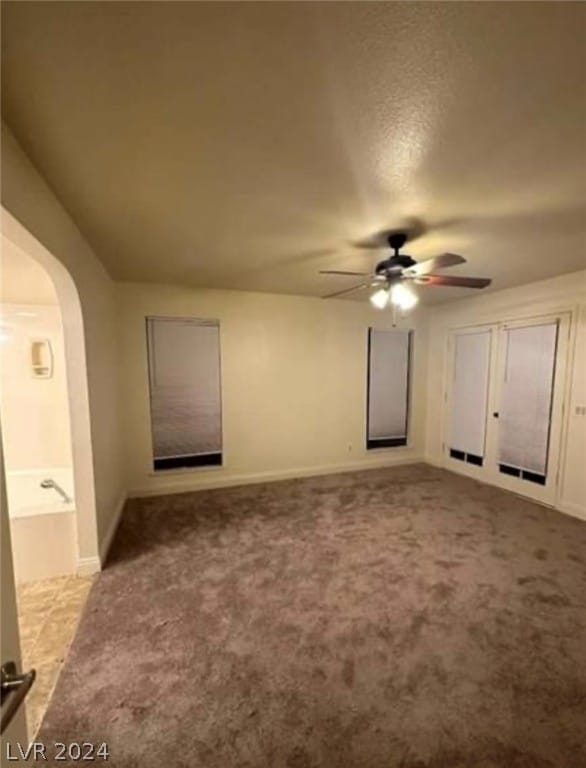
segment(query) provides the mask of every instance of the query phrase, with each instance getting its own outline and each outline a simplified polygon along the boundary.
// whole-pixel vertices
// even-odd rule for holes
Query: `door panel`
[[[491,330],[480,330],[475,332],[458,334],[455,339],[454,370],[454,407],[452,413],[451,435],[449,443],[451,455],[455,453],[464,454],[464,460],[481,466],[485,457],[486,424],[489,378]]]
[[[1,558],[0,567],[1,571],[0,642],[2,664],[11,661],[15,662],[19,671],[21,671],[21,660],[17,613],[15,584],[14,579],[11,543],[6,492],[3,454],[0,434],[0,507],[1,529]],[[21,743],[24,749],[28,743],[25,712],[25,707],[22,705],[5,732],[0,738],[1,759],[2,765],[7,754],[7,743],[14,745]]]
[[[451,334],[449,346],[449,383],[444,446],[446,466],[453,470],[499,486],[547,504],[555,505],[561,438],[570,317],[568,313],[522,321],[459,329]]]
[[[542,325],[505,329],[503,335],[505,361],[499,413],[499,424],[498,459],[499,471],[510,474],[517,472],[546,480],[553,385],[558,327],[558,322]]]
[[[482,326],[458,330],[452,336],[450,342],[450,385],[448,404],[448,413],[446,435],[446,465],[455,471],[479,478],[486,476],[488,436],[488,412],[492,371],[494,367],[494,339],[496,335],[496,326]]]
[[[551,505],[555,504],[561,440],[566,365],[568,353],[569,314],[503,325],[499,331],[499,353],[495,407],[498,418],[493,419],[494,428],[495,462],[499,485],[520,494]]]

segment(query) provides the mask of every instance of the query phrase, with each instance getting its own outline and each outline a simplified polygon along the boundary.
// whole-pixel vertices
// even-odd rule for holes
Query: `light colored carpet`
[[[586,524],[490,487],[423,465],[131,501],[127,506],[110,563],[94,585],[76,637],[39,736],[41,740],[109,742],[111,768],[579,768],[586,765]]]

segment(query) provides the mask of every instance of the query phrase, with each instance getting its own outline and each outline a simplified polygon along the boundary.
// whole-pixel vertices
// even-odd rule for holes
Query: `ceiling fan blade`
[[[416,282],[424,285],[441,286],[451,286],[473,288],[479,289],[484,288],[490,285],[493,280],[486,278],[463,277],[442,275],[426,275],[418,276],[416,275],[411,278]]]
[[[349,271],[335,270],[320,270],[318,274],[342,275],[355,276],[368,276],[368,273],[360,272]]]
[[[434,270],[453,266],[467,262],[465,258],[459,255],[451,253],[445,253],[418,263],[404,270],[405,276],[412,276],[425,275],[430,273]]]
[[[335,292],[322,297],[322,298],[326,299],[338,297],[369,287],[370,283],[364,283],[357,285],[350,288]]]
[[[389,247],[389,238],[393,235],[402,234],[406,235],[406,241],[411,243],[422,236],[427,232],[429,227],[423,220],[413,217],[400,220],[395,227],[378,230],[370,235],[350,243],[355,247],[362,249],[380,249]]]
[[[356,248],[363,249],[373,250],[387,248],[388,250],[388,238],[393,232],[393,230],[382,230],[364,238],[351,242],[351,245]]]

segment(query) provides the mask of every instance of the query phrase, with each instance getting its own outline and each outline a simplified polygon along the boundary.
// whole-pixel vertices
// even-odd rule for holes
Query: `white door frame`
[[[561,438],[565,405],[566,382],[569,345],[570,317],[569,313],[557,313],[525,320],[516,320],[501,324],[498,331],[499,341],[497,345],[498,357],[495,372],[494,398],[489,411],[499,412],[501,408],[501,400],[506,364],[506,355],[505,334],[508,329],[528,327],[558,322],[558,329],[555,355],[548,449],[548,464],[545,487],[525,480],[499,472],[496,465],[498,430],[498,421],[495,428],[489,431],[490,438],[493,442],[490,448],[494,463],[494,470],[498,475],[499,480],[498,485],[506,489],[548,505],[555,506],[558,499],[558,489],[560,474]]]
[[[1,653],[0,664],[15,662],[19,674],[23,671],[21,665],[21,651],[17,609],[10,528],[9,522],[5,480],[5,472],[0,430],[0,542],[1,546],[0,563],[1,576],[0,581],[1,594],[0,599],[0,645]],[[4,757],[7,753],[7,746],[11,743],[13,754],[17,754],[17,743],[22,744],[25,749],[28,742],[25,704],[23,702],[5,732],[0,738],[0,763],[4,764]]]
[[[573,338],[575,331],[576,309],[565,307],[555,310],[548,309],[541,314],[512,317],[503,320],[462,325],[448,328],[444,385],[444,404],[442,424],[442,465],[447,469],[502,488],[549,506],[555,506],[559,503],[563,460],[567,431],[570,378],[569,374],[573,353]],[[500,396],[504,371],[503,336],[506,329],[547,323],[559,320],[558,340],[557,345],[548,462],[548,481],[542,486],[500,473],[496,465],[498,430],[492,422],[492,414],[499,411]],[[488,329],[491,333],[485,462],[481,467],[453,459],[449,455],[449,439],[452,408],[452,385],[455,360],[455,338],[456,334],[477,332]]]

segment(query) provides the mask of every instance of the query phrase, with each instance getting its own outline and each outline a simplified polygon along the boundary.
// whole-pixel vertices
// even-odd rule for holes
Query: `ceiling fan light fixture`
[[[401,283],[397,283],[390,289],[390,300],[393,305],[404,311],[407,311],[415,307],[418,302],[418,296],[409,288]]]
[[[389,290],[386,288],[381,288],[376,291],[370,296],[370,301],[372,305],[376,308],[381,310],[385,308],[389,302],[390,294]]]
[[[345,296],[369,287],[378,288],[369,296],[373,306],[382,311],[391,303],[395,316],[397,311],[405,312],[414,308],[418,302],[418,296],[410,287],[414,283],[432,287],[441,286],[483,289],[491,284],[491,279],[471,277],[435,274],[435,270],[439,270],[465,263],[466,259],[460,255],[448,252],[417,262],[410,256],[399,251],[408,239],[405,232],[389,231],[385,236],[394,254],[378,262],[371,273],[360,273],[342,270],[322,270],[322,274],[358,275],[367,279],[363,283],[329,294],[325,298]],[[378,233],[374,241],[365,245],[358,243],[358,247],[378,247],[381,233]]]

